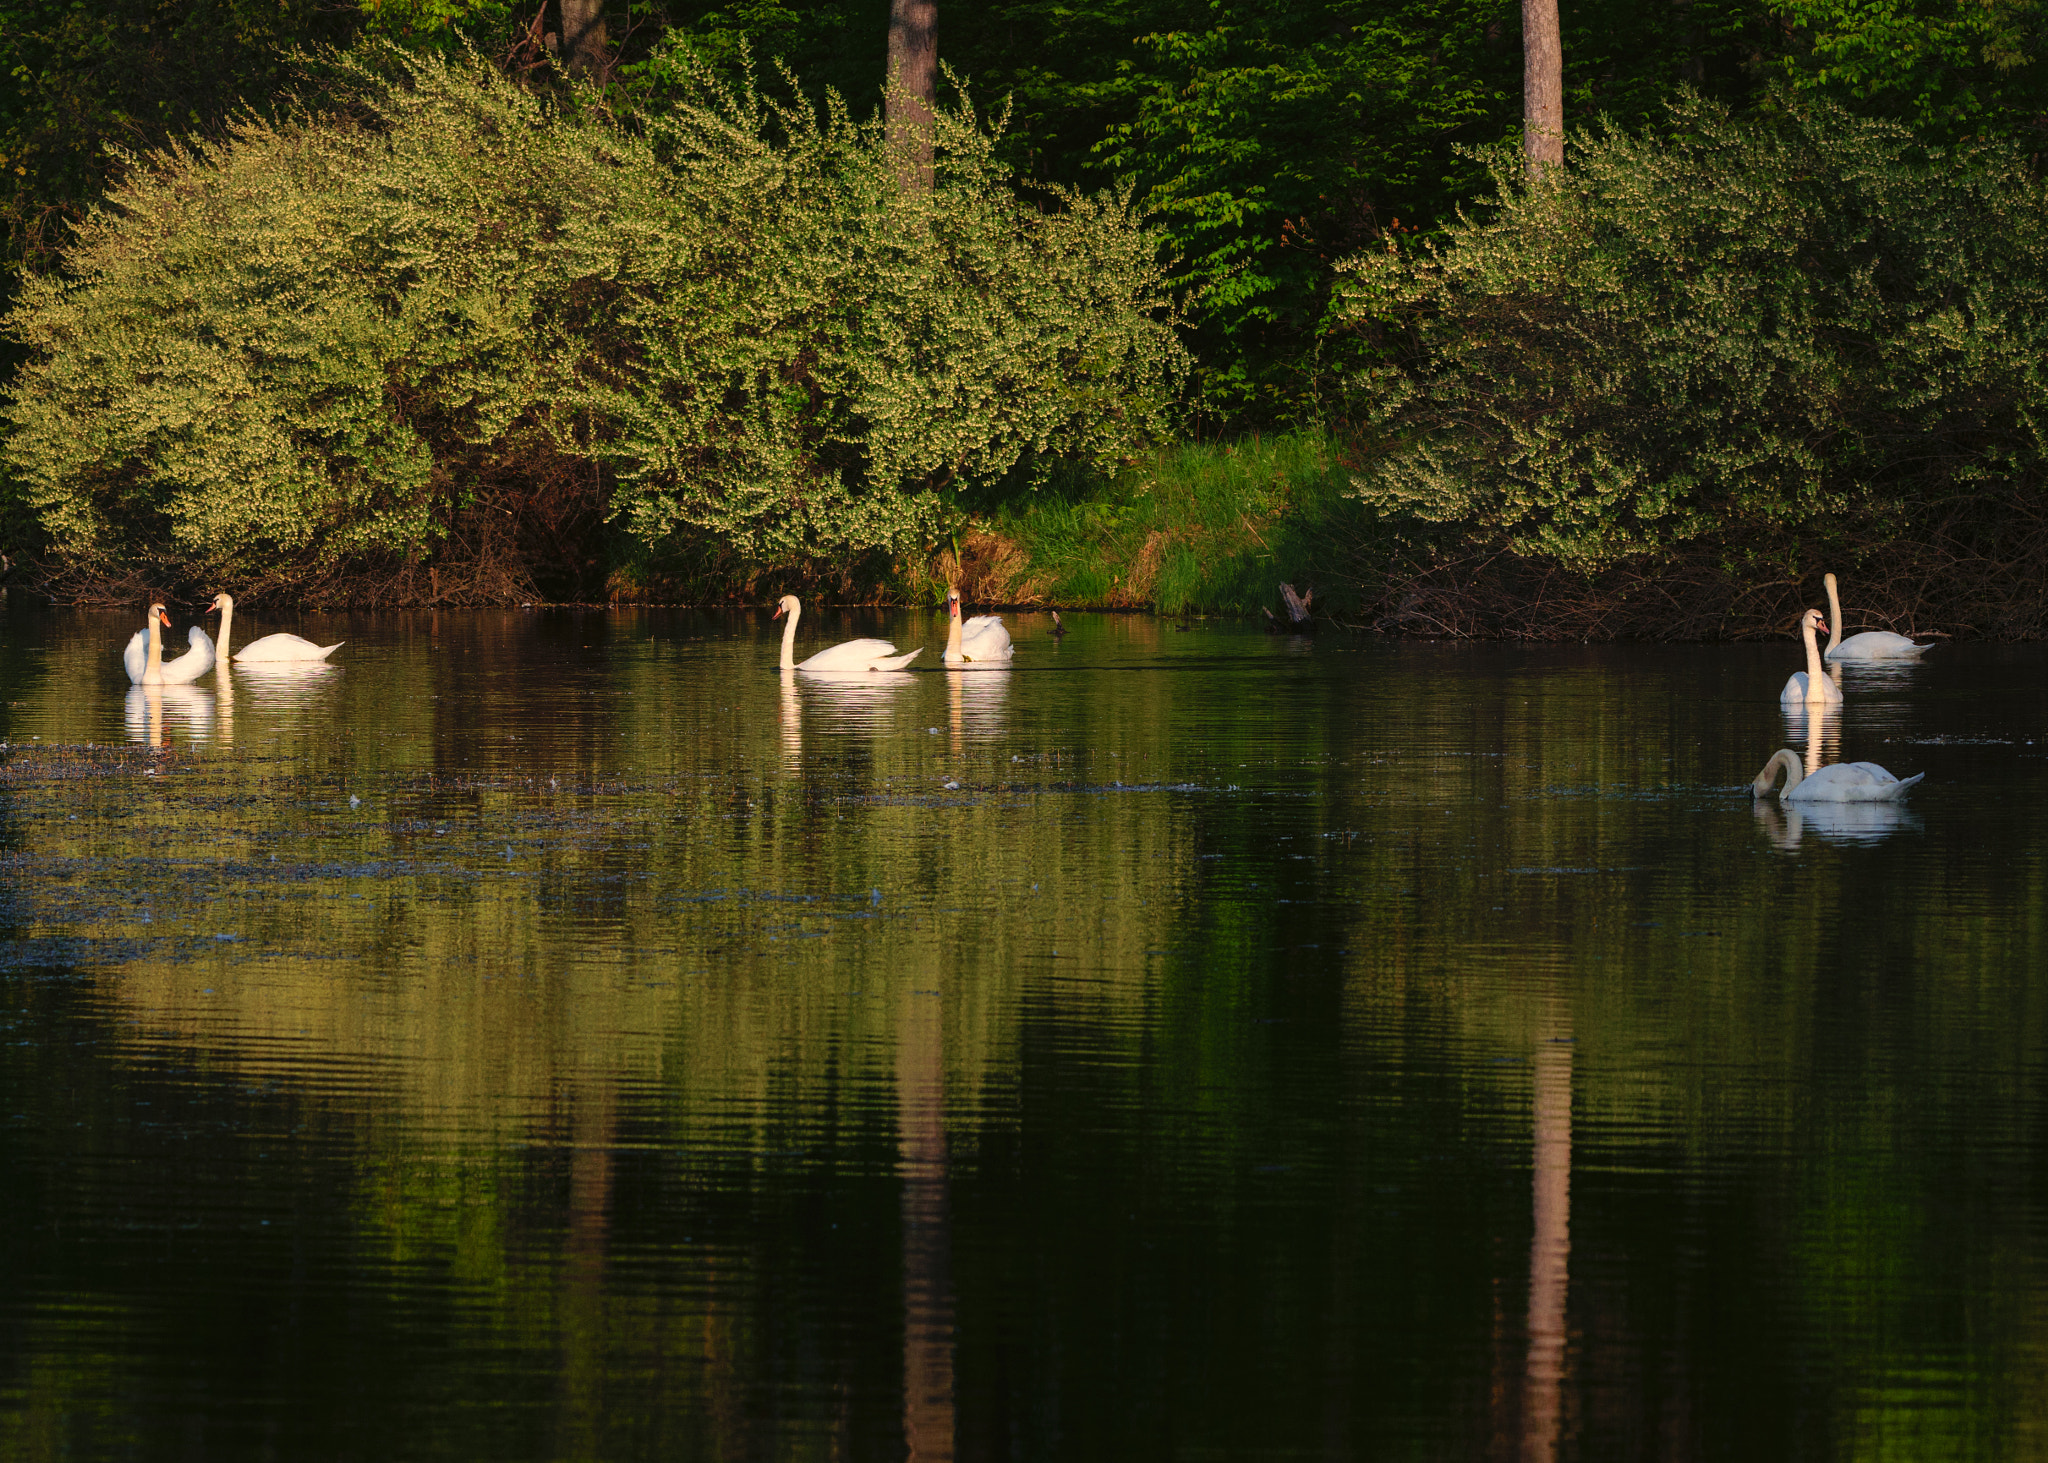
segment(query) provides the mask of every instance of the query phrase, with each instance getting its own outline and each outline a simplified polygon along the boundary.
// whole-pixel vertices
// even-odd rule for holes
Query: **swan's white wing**
[[[866,671],[879,658],[894,657],[897,653],[891,642],[874,638],[864,638],[846,642],[821,651],[798,664],[796,669],[811,671]]]
[[[1848,637],[1826,655],[1830,661],[1851,661],[1918,659],[1930,646],[1913,642],[1910,638],[1889,632],[1871,631]]]
[[[1846,765],[1862,772],[1868,779],[1869,799],[1873,800],[1898,798],[1924,778],[1925,772],[1903,779],[1897,778],[1886,769],[1876,763],[1859,762]]]
[[[190,647],[187,653],[174,660],[165,662],[161,668],[165,684],[183,684],[194,680],[213,669],[215,657],[213,643],[202,627],[194,625],[187,636]]]
[[[1920,781],[1924,773],[1905,780],[1898,779],[1877,763],[1859,762],[1835,764],[1821,769],[1805,779],[1788,795],[1792,800],[1844,802],[1889,800],[1897,798]]]
[[[1004,662],[1012,658],[1014,648],[1009,632],[998,616],[979,616],[964,622],[962,636],[962,651],[970,662]]]
[[[131,638],[123,651],[123,664],[131,683],[140,683],[147,669],[147,631],[138,631]]]
[[[280,632],[260,638],[234,654],[233,659],[239,662],[281,662],[322,660],[345,641],[323,647],[295,634]]]
[[[1808,676],[1805,671],[1800,671],[1792,674],[1781,693],[1781,703],[1805,703]]]
[[[878,672],[890,672],[903,670],[921,653],[922,647],[903,654],[891,657],[876,657],[870,666],[870,670]]]

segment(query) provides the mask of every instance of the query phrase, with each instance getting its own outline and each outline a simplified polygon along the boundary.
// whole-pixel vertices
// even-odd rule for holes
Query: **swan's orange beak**
[[[160,610],[158,613],[158,618],[163,628],[168,629],[172,628],[172,624],[166,612]]]
[[[1817,618],[1816,623],[1816,630],[1822,633],[1830,633],[1829,628],[1825,621]]]
[[[783,607],[778,603],[771,616],[771,619],[783,617],[784,612]]]

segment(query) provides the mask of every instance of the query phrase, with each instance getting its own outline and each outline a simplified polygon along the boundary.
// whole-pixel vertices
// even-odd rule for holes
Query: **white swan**
[[[1802,615],[1800,626],[1807,657],[1807,671],[1793,673],[1781,693],[1781,704],[1802,703],[1810,706],[1839,704],[1843,699],[1841,691],[1824,669],[1817,641],[1817,631],[1828,629],[1817,610],[1809,609]]]
[[[1004,667],[1012,661],[1014,649],[1011,638],[1000,617],[992,615],[977,616],[963,622],[960,597],[956,586],[948,591],[949,637],[941,659],[945,665],[960,667]]]
[[[338,642],[322,647],[293,633],[274,633],[252,642],[231,659],[245,663],[304,662],[323,660],[345,642]],[[230,659],[230,640],[234,601],[230,595],[220,592],[207,608],[207,612],[218,612],[222,615],[218,652],[222,660]]]
[[[187,653],[168,663],[164,662],[161,630],[171,628],[164,604],[156,603],[150,606],[145,630],[133,635],[123,651],[123,665],[132,683],[153,685],[184,684],[195,680],[214,668],[215,654],[213,643],[201,627],[193,626],[187,635],[190,647]]]
[[[1917,660],[1932,645],[1913,642],[1910,638],[1887,631],[1862,632],[1844,639],[1841,635],[1842,618],[1836,575],[1827,572],[1824,582],[1830,606],[1829,613],[1833,626],[1825,656],[1826,660],[1840,662],[1859,662],[1883,660]]]
[[[787,615],[787,623],[781,645],[780,668],[816,673],[856,674],[901,671],[921,652],[921,647],[900,655],[889,641],[873,638],[851,640],[819,652],[799,664],[793,660],[793,644],[802,606],[794,595],[785,595],[778,602],[773,619]]]
[[[123,650],[124,669],[132,684],[141,684],[148,678],[149,667],[154,664],[157,671],[152,683],[161,684],[161,643],[159,635],[159,619],[166,629],[169,623],[162,604],[150,606],[146,620],[146,628],[133,634]]]
[[[1751,784],[1753,798],[1770,797],[1778,771],[1784,772],[1784,785],[1777,795],[1787,801],[1878,802],[1898,799],[1925,777],[1923,773],[1901,780],[1877,764],[1867,762],[1837,763],[1805,776],[1798,754],[1787,748],[1775,753]]]

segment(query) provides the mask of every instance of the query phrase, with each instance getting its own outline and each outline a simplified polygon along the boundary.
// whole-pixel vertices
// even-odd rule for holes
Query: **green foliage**
[[[359,0],[364,30],[416,48],[459,47],[463,42],[488,43],[512,34],[529,16],[519,15],[520,7],[507,0]]]
[[[1498,206],[1455,227],[1441,247],[1374,252],[1353,260],[1345,310],[1403,356],[1360,380],[1380,447],[1357,482],[1369,503],[1495,531],[1517,550],[1589,566],[1701,539],[1740,544],[1747,536],[1841,520],[1895,529],[1958,512],[1982,525],[2038,505],[2048,390],[2048,202],[2018,157],[1994,147],[1964,152],[1924,148],[1899,125],[1856,118],[1830,105],[1793,106],[1743,121],[1697,97],[1676,104],[1666,140],[1615,130],[1575,141],[1556,183],[1526,188],[1515,156],[1492,157]]]
[[[879,127],[720,89],[678,57],[662,114],[629,131],[592,106],[561,106],[525,93],[481,64],[375,48],[337,67],[349,114],[243,121],[230,139],[151,156],[86,226],[64,274],[34,277],[10,325],[33,352],[9,411],[8,463],[60,562],[78,567],[157,562],[216,578],[278,575],[367,555],[417,555],[449,536],[483,475],[583,458],[605,474],[613,515],[649,544],[711,542],[754,558],[842,554],[908,545],[937,520],[944,486],[1002,475],[1029,458],[1117,461],[1163,427],[1180,363],[1148,238],[1119,199],[1060,194],[1044,212],[1019,205],[970,111],[941,118],[938,185],[929,198],[905,198]]]
[[[678,49],[675,101],[649,119],[647,141],[669,171],[658,236],[644,236],[612,321],[633,352],[624,372],[586,371],[573,399],[606,427],[604,453],[620,467],[619,509],[638,537],[657,542],[680,528],[711,533],[757,558],[893,548],[935,533],[945,502],[933,489],[988,482],[1052,457],[1111,465],[1165,427],[1182,361],[1156,259],[1158,241],[1137,226],[1126,197],[1052,189],[1045,212],[1024,206],[966,103],[938,117],[936,187],[907,193],[878,121],[854,122],[836,96],[820,112],[727,88]]]
[[[0,261],[11,270],[25,257],[43,259],[66,241],[68,226],[95,202],[112,177],[107,146],[154,147],[184,133],[211,127],[245,98],[260,99],[285,84],[287,51],[295,45],[347,40],[355,28],[352,11],[305,0],[216,0],[212,3],[172,4],[164,0],[108,0],[89,6],[69,0],[0,0],[0,227],[5,229]]]
[[[1175,282],[1191,291],[1201,402],[1213,416],[1239,420],[1315,417],[1324,378],[1346,361],[1345,344],[1323,331],[1334,262],[1396,226],[1433,228],[1487,180],[1461,148],[1495,140],[1520,126],[1519,11],[1502,0],[1074,0],[996,0],[943,13],[940,52],[983,95],[1013,101],[1006,155],[1035,174],[1072,183],[1112,177],[1136,183],[1138,199],[1180,257]],[[1765,0],[1694,0],[1686,7],[1589,0],[1564,16],[1569,113],[1599,110],[1631,123],[1662,117],[1661,103],[1682,77],[1715,94],[1740,95],[1748,84],[1742,60],[1767,36]],[[747,37],[763,55],[787,55],[807,79],[836,81],[850,97],[876,96],[882,69],[880,13],[835,0],[682,1],[671,10],[677,29],[706,57],[737,57]]]
[[[2038,147],[2048,115],[2048,74],[2040,60],[2048,29],[2048,8],[2038,0],[1778,0],[1774,8],[1787,24],[1790,42],[1771,58],[1769,67],[1799,92],[1833,98],[1857,110],[1899,118],[1929,138],[1952,140],[1975,136],[2018,138]]]

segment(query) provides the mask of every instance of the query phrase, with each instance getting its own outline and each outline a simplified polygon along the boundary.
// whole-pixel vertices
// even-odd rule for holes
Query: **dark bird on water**
[[[1063,637],[1067,632],[1061,620],[1058,612],[1055,610],[1051,612],[1052,628],[1048,633],[1055,638]]]

